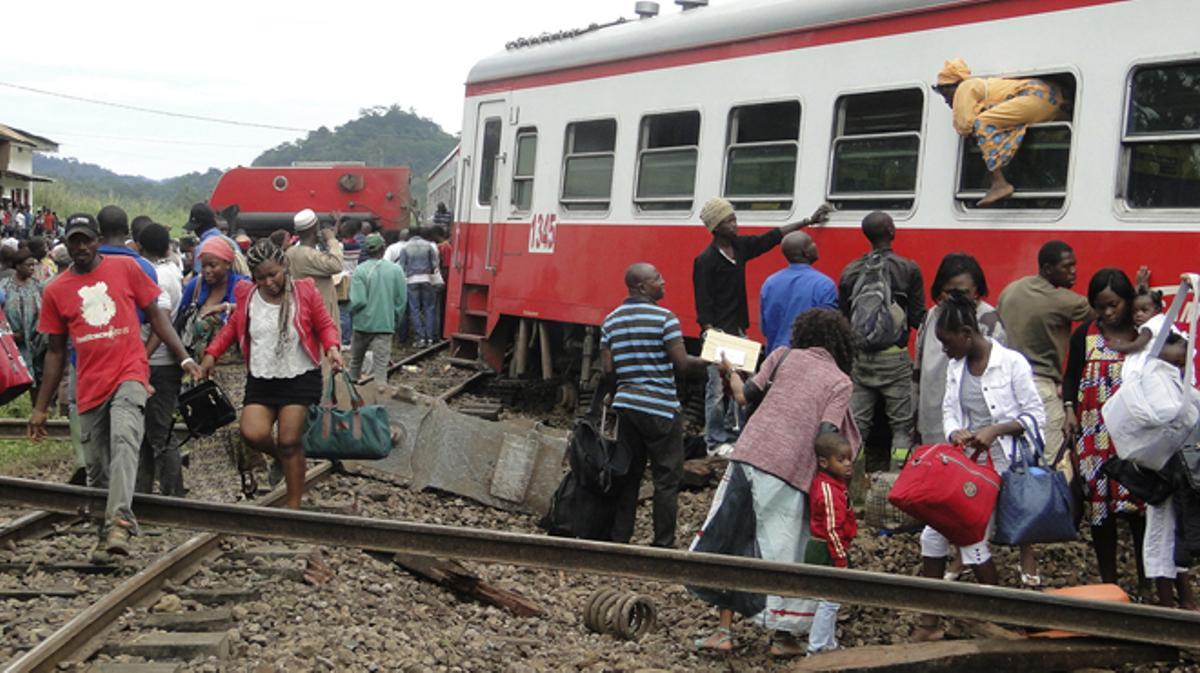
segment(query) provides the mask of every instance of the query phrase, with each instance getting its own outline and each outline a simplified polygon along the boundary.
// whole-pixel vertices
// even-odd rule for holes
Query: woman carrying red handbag
[[[1034,385],[1031,367],[1022,355],[999,344],[982,334],[977,320],[975,303],[963,293],[955,291],[946,298],[936,324],[936,334],[951,361],[947,369],[945,395],[943,402],[943,427],[949,440],[969,452],[974,451],[980,464],[992,464],[997,471],[1008,469],[1015,442],[1003,439],[1022,435],[1023,427],[1017,420],[1022,414],[1030,414],[1040,425],[1045,423],[1044,407]],[[927,525],[921,535],[922,573],[924,577],[942,579],[951,545],[944,534]],[[961,546],[959,551],[964,565],[973,565],[975,577],[983,584],[999,584],[986,533],[983,539],[973,544]],[[914,634],[915,640],[936,640],[943,636],[936,615],[924,615]],[[1036,569],[1022,568],[1023,574],[1030,570],[1036,575]]]

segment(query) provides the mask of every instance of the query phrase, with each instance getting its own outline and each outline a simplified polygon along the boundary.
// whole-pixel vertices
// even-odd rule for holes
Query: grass
[[[123,208],[128,214],[131,220],[138,215],[146,215],[170,229],[174,238],[183,233],[182,225],[189,219],[189,207],[179,207],[161,200],[142,198],[132,198],[111,194],[106,195],[85,191],[64,183],[53,183],[38,187],[35,196],[36,205],[48,207],[56,212],[61,219],[77,212],[96,213],[104,206],[115,203]]]
[[[27,440],[0,440],[0,474],[8,474],[19,473],[37,467],[73,458],[73,451],[70,441],[48,440],[35,444]],[[28,419],[31,413],[32,405],[28,394],[24,394],[0,407],[0,418]]]

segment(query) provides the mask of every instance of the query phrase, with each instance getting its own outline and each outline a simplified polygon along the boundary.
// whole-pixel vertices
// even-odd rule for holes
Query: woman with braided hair
[[[236,305],[228,322],[207,348],[201,367],[207,376],[222,353],[234,343],[238,343],[248,367],[240,430],[246,444],[275,458],[282,467],[287,489],[287,506],[297,510],[301,505],[305,467],[302,437],[308,407],[319,402],[322,391],[321,359],[327,356],[333,371],[340,371],[343,365],[336,328],[312,279],[291,279],[284,252],[269,239],[261,239],[248,251],[247,258],[254,283],[241,283],[236,289]]]

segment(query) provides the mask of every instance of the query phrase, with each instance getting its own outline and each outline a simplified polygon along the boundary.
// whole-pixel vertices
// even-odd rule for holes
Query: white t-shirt
[[[1159,335],[1166,325],[1166,315],[1161,313],[1149,319],[1138,328],[1139,335],[1142,330],[1149,330],[1152,336],[1151,342],[1137,352],[1127,354],[1122,364],[1121,373],[1123,380],[1127,380],[1140,373],[1149,358],[1149,352],[1152,348],[1153,342]]]
[[[182,278],[181,269],[173,263],[172,259],[168,258],[155,263],[155,267],[160,293],[157,304],[168,316],[173,316],[181,303],[182,287]],[[176,359],[169,351],[165,345],[160,345],[149,358],[149,365],[154,366],[177,365]],[[141,329],[143,343],[148,339],[151,331],[149,325],[143,325]]]
[[[276,356],[276,345],[280,336],[278,326],[281,305],[272,304],[265,301],[258,292],[253,292],[250,307],[250,374],[256,378],[285,379],[293,378],[308,372],[317,366],[302,348],[299,335],[291,325],[284,336],[286,341],[283,347],[282,357]]]

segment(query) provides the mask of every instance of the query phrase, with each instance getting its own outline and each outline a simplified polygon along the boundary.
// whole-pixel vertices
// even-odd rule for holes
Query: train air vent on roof
[[[708,5],[708,0],[676,0],[676,4],[680,5],[683,9],[685,11],[699,7],[703,7]]]
[[[635,3],[635,12],[641,19],[650,18],[659,15],[659,3],[647,0],[640,0]]]

